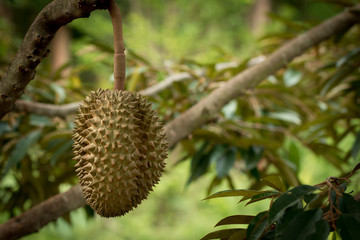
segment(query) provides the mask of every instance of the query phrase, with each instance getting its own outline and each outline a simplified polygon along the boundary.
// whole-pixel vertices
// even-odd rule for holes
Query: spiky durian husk
[[[78,111],[73,136],[74,143],[73,148],[76,171],[82,186],[84,196],[88,204],[101,216],[108,217],[121,216],[136,207],[149,193],[154,185],[158,182],[165,165],[164,161],[167,156],[167,149],[168,145],[162,125],[159,121],[155,111],[151,109],[151,104],[138,93],[125,91],[99,89],[95,92],[91,92],[83,102]]]

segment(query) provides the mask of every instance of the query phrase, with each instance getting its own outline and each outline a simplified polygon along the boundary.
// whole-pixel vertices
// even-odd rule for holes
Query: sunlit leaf
[[[283,78],[285,86],[290,87],[294,86],[295,85],[301,80],[302,74],[302,73],[297,70],[296,70],[292,68],[288,68],[285,72],[283,76]]]
[[[237,105],[237,101],[235,100],[233,100],[231,101],[222,108],[222,111],[226,118],[231,118],[235,116],[236,116]]]
[[[260,180],[263,182],[263,183],[281,192],[285,192],[286,191],[286,187],[283,182],[281,177],[278,175],[271,175],[267,176]]]
[[[226,191],[221,191],[214,194],[204,199],[204,200],[216,198],[229,197],[233,197],[246,196],[251,198],[252,197],[260,193],[262,193],[266,191],[250,190],[224,190]]]
[[[247,200],[251,199],[256,196],[260,197],[263,196],[270,195],[274,194],[274,191],[270,190],[260,190],[262,191],[255,190],[257,191],[252,194],[248,194],[248,195],[243,197],[239,202],[239,203]],[[279,195],[279,192],[275,192],[278,193]]]
[[[294,142],[291,142],[289,148],[289,154],[288,156],[290,161],[295,164],[297,168],[299,168],[300,162],[300,152],[297,146]]]
[[[50,84],[50,88],[55,92],[56,102],[56,103],[60,104],[58,103],[63,103],[66,97],[66,93],[63,87],[57,84]]]
[[[232,215],[234,216],[230,216],[223,219],[216,224],[215,227],[223,225],[236,224],[249,224],[252,220],[254,217],[255,216],[245,215]]]
[[[268,117],[280,120],[291,123],[298,125],[302,124],[301,123],[301,120],[298,114],[299,113],[297,113],[293,111],[287,110],[288,111],[277,112],[273,112],[269,113]]]
[[[239,231],[235,233],[230,236],[229,240],[246,240],[246,232],[247,232],[244,228],[244,230]]]
[[[302,185],[297,187],[296,187],[286,192],[282,195],[275,201],[270,209],[269,214],[269,224],[271,224],[278,220],[280,218],[281,218],[287,208],[292,206],[296,204],[301,201],[304,196],[309,194],[316,190],[317,190],[317,188],[312,186],[306,185]]]
[[[266,192],[258,194],[252,197],[250,201],[245,205],[248,205],[265,199],[272,198],[279,196],[281,194],[280,192],[270,191],[268,192]]]
[[[202,238],[201,239],[201,240],[216,239],[229,239],[231,236],[232,235],[240,231],[246,231],[246,229],[238,228],[234,228],[236,229],[227,229],[215,231],[208,234]]]

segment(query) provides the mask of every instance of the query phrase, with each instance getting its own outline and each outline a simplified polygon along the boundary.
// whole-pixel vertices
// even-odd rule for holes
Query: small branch
[[[76,113],[76,112],[79,107],[81,103],[82,102],[77,102],[61,105],[50,104],[35,102],[23,100],[18,100],[16,101],[15,110],[18,112],[23,112],[30,113],[52,117],[58,116],[64,118],[69,115],[72,114]]]
[[[0,81],[0,119],[14,108],[15,101],[22,95],[26,86],[34,77],[36,72],[35,70],[38,65],[49,53],[48,45],[54,36],[57,30],[62,26],[67,24],[76,18],[89,17],[92,10],[103,9],[109,8],[108,7],[109,0],[54,0],[43,9],[36,18],[30,27],[20,47],[7,72]]]
[[[124,51],[125,51],[123,38],[122,23],[120,10],[118,6],[114,0],[110,0],[110,4],[108,10],[111,16],[113,26],[114,50],[114,90],[124,90],[125,84],[125,76],[126,64],[125,55]]]
[[[17,100],[15,106],[15,110],[18,112],[23,112],[30,113],[52,117],[58,116],[64,118],[71,114],[75,114],[77,110],[81,103],[82,102],[75,102],[67,104],[61,105],[49,104],[43,103],[24,100]],[[188,73],[179,73],[170,76],[166,78],[162,81],[154,85],[139,92],[144,96],[154,96],[160,92],[170,87],[173,83],[182,81],[193,77]]]
[[[171,75],[162,81],[150,87],[140,91],[140,93],[144,96],[154,96],[160,92],[170,87],[173,83],[182,81],[187,79],[191,79],[192,77],[190,73],[184,72],[185,73],[180,73],[172,75]]]

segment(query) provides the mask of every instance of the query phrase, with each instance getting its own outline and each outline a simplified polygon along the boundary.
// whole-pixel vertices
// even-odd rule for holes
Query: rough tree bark
[[[54,0],[43,9],[36,18],[30,27],[18,51],[7,72],[0,81],[0,119],[14,108],[15,102],[23,93],[26,86],[34,77],[36,72],[35,70],[40,61],[49,54],[49,49],[47,48],[50,42],[59,28],[77,18],[86,17],[90,16],[91,11],[98,9],[107,9],[109,0]]]
[[[173,146],[178,142],[189,134],[195,129],[206,123],[213,115],[220,111],[223,106],[229,101],[242,95],[244,91],[257,85],[269,75],[288,64],[292,59],[304,52],[311,47],[327,39],[336,34],[346,30],[359,21],[359,17],[355,14],[360,12],[360,5],[358,5],[351,11],[347,10],[328,20],[318,26],[294,39],[276,51],[263,62],[237,75],[220,88],[214,91],[198,103],[165,126],[169,141],[169,145]],[[77,208],[86,205],[78,185],[68,191],[53,197],[5,223],[0,226],[0,239],[14,239],[39,230],[43,226],[49,222],[55,220],[62,215]],[[10,110],[3,111],[1,104],[1,113],[4,114]],[[56,8],[60,11],[65,11],[65,8]],[[11,96],[14,100],[20,94]],[[7,102],[13,104],[15,100]],[[47,45],[41,45],[45,49]],[[61,14],[56,15],[61,17]],[[56,20],[52,19],[53,23]],[[54,1],[59,3],[60,1]]]

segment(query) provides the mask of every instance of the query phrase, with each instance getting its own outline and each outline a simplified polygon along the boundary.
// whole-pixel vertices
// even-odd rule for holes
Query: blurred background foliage
[[[119,219],[100,219],[88,208],[80,209],[47,226],[38,233],[25,239],[145,239],[198,239],[207,233],[219,219],[231,214],[244,213],[254,214],[266,208],[269,203],[261,203],[245,208],[234,199],[222,199],[209,202],[200,200],[219,190],[246,188],[256,189],[260,179],[273,174],[280,175],[287,187],[302,184],[315,184],[330,176],[345,176],[359,160],[360,138],[359,77],[360,51],[358,41],[360,32],[358,26],[315,47],[296,59],[285,69],[280,70],[254,89],[248,90],[244,96],[228,103],[214,120],[171,149],[165,176],[150,197],[136,210]],[[358,1],[352,0],[301,0],[293,1],[249,0],[203,1],[126,0],[118,2],[122,10],[127,58],[127,90],[140,91],[180,73],[188,73],[186,77],[150,98],[165,123],[170,121],[238,73],[262,60],[288,40],[295,37]],[[73,127],[73,114],[63,118],[11,112],[0,123],[0,213],[1,223],[78,182],[73,170],[71,131]],[[51,55],[40,64],[35,79],[28,85],[22,99],[46,103],[63,104],[82,100],[89,91],[99,88],[112,88],[112,26],[107,11],[94,11],[89,19],[77,19],[59,33],[51,48]],[[0,6],[0,77],[5,73],[32,20],[50,0],[2,0]],[[359,193],[359,177],[355,175],[350,188]]]

